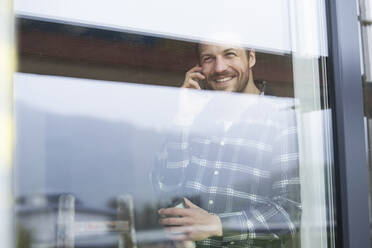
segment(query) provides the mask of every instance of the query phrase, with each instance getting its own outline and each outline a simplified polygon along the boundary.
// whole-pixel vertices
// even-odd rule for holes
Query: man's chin
[[[212,86],[211,88],[212,90],[223,91],[232,92],[236,91],[235,86],[234,88],[234,83],[232,82],[227,83],[229,84],[214,83],[210,86]]]
[[[233,92],[237,90],[231,85],[225,86],[220,86],[216,85],[214,89],[218,91],[220,91]]]

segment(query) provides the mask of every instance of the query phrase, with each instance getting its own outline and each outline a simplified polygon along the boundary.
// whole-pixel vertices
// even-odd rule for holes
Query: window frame
[[[329,95],[332,108],[334,135],[334,150],[335,162],[334,166],[335,178],[336,222],[336,247],[351,248],[370,247],[370,232],[368,198],[368,171],[366,158],[363,113],[363,94],[361,73],[358,25],[357,14],[357,1],[343,0],[329,0],[326,2],[329,51],[329,76],[330,88]]]

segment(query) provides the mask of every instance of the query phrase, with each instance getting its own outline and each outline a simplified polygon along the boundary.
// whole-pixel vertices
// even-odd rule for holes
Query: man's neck
[[[253,77],[252,71],[250,71],[249,75],[249,79],[247,84],[244,90],[243,89],[243,93],[250,94],[257,94],[257,95],[261,93],[259,89],[256,86],[254,82]]]

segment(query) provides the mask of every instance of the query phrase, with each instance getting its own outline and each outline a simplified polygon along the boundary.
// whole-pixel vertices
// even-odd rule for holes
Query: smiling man
[[[254,83],[252,69],[256,62],[255,53],[252,49],[247,53],[243,48],[212,44],[199,44],[199,64],[187,72],[182,88],[205,89],[219,91],[249,93],[250,95],[217,94],[203,109],[189,127],[181,127],[180,131],[170,134],[155,168],[155,173],[160,190],[172,189],[172,195],[184,198],[184,208],[172,206],[160,209],[161,222],[171,239],[179,241],[196,241],[197,247],[289,247],[289,243],[297,248],[296,240],[301,212],[297,132],[296,121],[292,100],[257,96],[260,92]]]
[[[254,83],[252,69],[256,62],[255,52],[251,49],[248,53],[242,48],[211,44],[201,44],[198,46],[199,56],[199,64],[188,71],[186,74],[185,80],[182,87],[187,88],[201,89],[200,83],[205,81],[205,87],[208,89],[213,90],[259,94],[260,92]]]

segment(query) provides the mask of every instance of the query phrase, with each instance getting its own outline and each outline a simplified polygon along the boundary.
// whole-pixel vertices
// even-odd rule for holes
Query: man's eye
[[[205,62],[211,62],[212,61],[212,57],[204,57],[202,61]]]
[[[229,57],[233,57],[237,56],[236,53],[232,52],[230,52],[226,53],[226,56]]]

